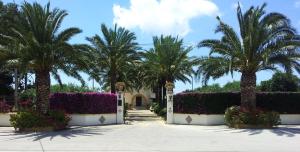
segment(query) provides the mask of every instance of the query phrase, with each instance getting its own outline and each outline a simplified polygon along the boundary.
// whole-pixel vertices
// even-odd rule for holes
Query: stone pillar
[[[167,124],[172,124],[173,122],[173,92],[174,84],[170,82],[167,82],[165,86],[167,91]]]
[[[124,122],[124,97],[125,83],[123,82],[118,82],[116,83],[117,95],[117,124],[123,124]]]

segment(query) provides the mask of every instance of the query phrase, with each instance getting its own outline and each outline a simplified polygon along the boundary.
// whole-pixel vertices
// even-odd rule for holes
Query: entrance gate
[[[116,83],[117,93],[117,123],[119,124],[123,124],[124,122],[124,97],[125,83],[123,82],[118,82]],[[167,91],[167,124],[172,124],[173,122],[173,92],[174,84],[170,82],[167,82],[165,86]],[[136,106],[141,106],[142,102],[142,97],[138,96],[136,98]]]

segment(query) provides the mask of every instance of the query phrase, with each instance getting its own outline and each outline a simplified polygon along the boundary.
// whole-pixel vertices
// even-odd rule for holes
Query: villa
[[[144,108],[148,108],[150,105],[155,99],[155,93],[150,89],[146,89],[144,88],[138,91],[134,90],[135,91],[129,91],[125,92],[124,96],[125,98],[125,104],[128,104],[129,108],[139,109]]]

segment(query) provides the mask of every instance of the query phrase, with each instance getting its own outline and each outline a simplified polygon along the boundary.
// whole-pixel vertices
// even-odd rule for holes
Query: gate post
[[[116,85],[117,93],[117,124],[123,124],[124,122],[124,97],[125,83],[123,82],[118,82],[114,85]]]
[[[166,82],[166,85],[165,85],[167,92],[167,124],[172,124],[173,122],[173,92],[174,84],[171,82]]]

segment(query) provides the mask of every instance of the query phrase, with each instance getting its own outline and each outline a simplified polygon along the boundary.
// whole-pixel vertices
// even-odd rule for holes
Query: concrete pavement
[[[174,151],[187,152],[191,151],[204,152],[255,152],[259,151],[264,152],[300,152],[300,126],[281,126],[280,128],[272,130],[267,129],[263,130],[247,129],[239,130],[229,129],[225,126],[209,126],[175,125],[166,125],[162,120],[146,121],[137,121],[131,120],[130,123],[122,125],[97,126],[85,127],[74,127],[68,130],[56,132],[40,133],[34,133],[20,134],[14,133],[13,128],[7,127],[0,128],[0,151],[32,151],[40,152],[44,151],[51,152],[65,152],[110,151],[116,151],[120,152],[131,151],[137,152],[150,151]]]

